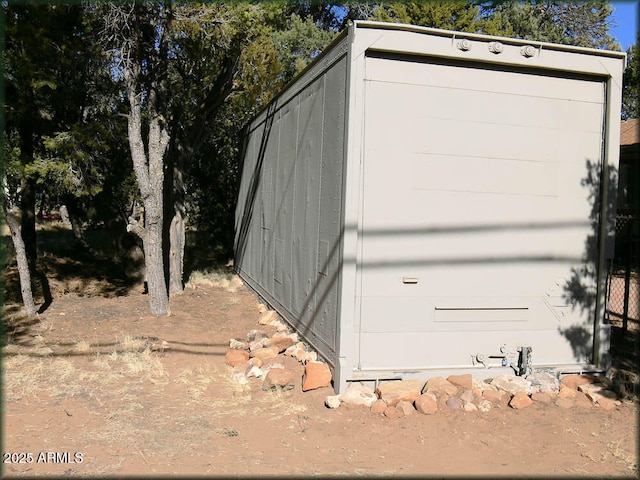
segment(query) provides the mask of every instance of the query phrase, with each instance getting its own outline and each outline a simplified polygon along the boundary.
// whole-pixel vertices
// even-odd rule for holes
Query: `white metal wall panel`
[[[563,291],[573,268],[580,268],[585,252],[585,243],[591,234],[589,191],[580,181],[588,176],[587,163],[601,164],[605,82],[490,69],[479,66],[370,57],[366,61],[362,242],[360,368],[365,369],[417,366],[469,366],[472,353],[496,354],[502,344],[533,347],[535,361],[541,364],[567,364],[589,361],[590,352],[567,337],[578,331],[589,337],[593,330],[593,310],[572,307]],[[589,338],[580,337],[581,344],[590,343]]]

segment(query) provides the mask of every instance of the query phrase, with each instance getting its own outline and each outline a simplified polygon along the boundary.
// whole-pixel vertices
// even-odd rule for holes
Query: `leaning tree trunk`
[[[31,286],[31,277],[25,244],[22,238],[20,222],[15,214],[9,209],[5,209],[5,216],[12,236],[13,244],[15,249],[21,289],[21,293],[26,315],[31,316],[36,315],[36,309]]]

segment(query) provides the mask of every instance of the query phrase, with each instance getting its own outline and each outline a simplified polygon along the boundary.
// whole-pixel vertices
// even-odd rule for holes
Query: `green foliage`
[[[627,119],[640,118],[640,106],[639,102],[640,90],[640,54],[639,50],[640,38],[639,34],[636,44],[628,48],[627,52],[628,58],[628,64],[623,76],[623,90],[622,119]]]
[[[485,20],[483,33],[507,36],[524,39],[587,47],[619,50],[620,48],[610,35],[612,6],[606,1],[572,2],[542,1],[533,0],[526,2],[495,2],[481,3],[481,15]]]
[[[327,31],[320,28],[310,15],[303,20],[294,12],[287,22],[286,29],[274,32],[273,37],[274,46],[278,53],[284,79],[288,81],[303,70],[335,37],[337,32],[331,30]]]
[[[411,2],[385,3],[376,6],[370,19],[380,21],[403,23],[442,29],[472,32],[477,32],[480,28],[479,8],[471,3],[463,1],[436,1],[432,2]]]

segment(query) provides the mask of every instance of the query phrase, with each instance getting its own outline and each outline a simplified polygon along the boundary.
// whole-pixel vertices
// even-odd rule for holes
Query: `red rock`
[[[278,348],[278,354],[284,351],[295,343],[293,339],[289,337],[283,336],[279,336],[277,337],[273,337],[269,339],[266,346],[269,347],[274,347]]]
[[[552,396],[547,392],[535,392],[531,395],[531,399],[537,402],[543,403],[547,404],[552,402]]]
[[[506,398],[509,394],[503,391],[487,389],[488,390],[484,390],[482,394],[484,399],[485,399],[496,405],[506,403]]]
[[[396,405],[396,409],[401,410],[404,416],[408,416],[415,413],[415,408],[414,408],[412,403],[406,400],[402,400]]]
[[[331,386],[332,375],[327,364],[320,362],[308,362],[305,367],[302,383],[302,391],[306,391],[324,387],[328,387]]]
[[[278,318],[276,310],[275,312],[273,309],[262,314],[258,321],[259,324],[263,325],[267,325]]]
[[[584,374],[574,374],[570,375],[567,375],[562,378],[561,384],[573,389],[577,389],[581,385],[596,383],[601,383],[602,377],[596,375]]]
[[[263,382],[262,389],[265,390],[269,390],[278,387],[280,387],[285,390],[289,390],[294,388],[294,377],[293,373],[288,370],[279,368],[275,368],[270,370],[269,370]]]
[[[227,351],[226,356],[226,361],[229,365],[233,366],[249,361],[249,353],[243,350],[238,350],[232,349]]]
[[[473,386],[473,380],[471,374],[464,374],[462,375],[450,375],[447,379],[448,382],[456,386],[459,386],[467,390],[472,390]]]
[[[404,415],[403,411],[398,409],[394,406],[387,406],[383,412],[386,417],[394,419],[403,417]]]
[[[586,396],[587,395],[582,392],[577,392],[577,394],[574,400],[574,402],[575,406],[588,409],[593,407],[593,401]]]
[[[421,413],[427,415],[434,414],[438,409],[437,397],[433,394],[428,392],[417,397],[414,403],[416,410]]]
[[[373,402],[371,406],[371,412],[375,414],[380,414],[384,413],[385,409],[387,408],[387,404],[384,400],[378,399]]]
[[[267,359],[272,359],[277,356],[279,352],[277,347],[267,347],[263,348],[254,349],[250,354],[251,357],[260,359],[264,363]]]
[[[612,399],[604,397],[603,397],[599,399],[598,400],[598,405],[605,410],[609,411],[615,409],[617,405],[616,406],[616,401]]]
[[[427,381],[421,393],[434,392],[443,392],[450,396],[457,394],[457,387],[442,377],[433,377]]]
[[[509,403],[512,408],[519,409],[525,408],[533,404],[533,401],[526,392],[517,392],[513,397]]]
[[[390,381],[379,384],[375,391],[378,397],[386,401],[389,406],[395,406],[400,400],[406,400],[412,403],[420,394],[424,382],[421,380],[405,380],[401,381]]]
[[[560,388],[558,395],[559,398],[572,398],[576,397],[577,391],[571,387],[569,387],[565,385],[561,385]]]

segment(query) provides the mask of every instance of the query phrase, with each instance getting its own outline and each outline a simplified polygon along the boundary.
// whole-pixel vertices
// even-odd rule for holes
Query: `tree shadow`
[[[572,305],[573,310],[580,309],[581,316],[591,321],[587,323],[575,325],[563,329],[559,327],[559,331],[569,342],[576,360],[583,361],[590,358],[595,362],[595,356],[599,353],[593,351],[593,337],[598,334],[600,319],[595,318],[599,311],[604,311],[598,303],[598,294],[604,302],[604,294],[600,291],[605,285],[601,280],[607,272],[599,271],[599,254],[603,249],[607,250],[612,245],[615,234],[615,222],[617,178],[617,169],[586,159],[586,175],[581,181],[581,185],[588,190],[588,201],[591,207],[589,219],[591,228],[589,234],[585,239],[584,252],[579,266],[571,268],[570,276],[563,287],[563,296],[568,305]],[[601,232],[605,234],[603,239]]]
[[[104,228],[87,229],[87,240],[91,249],[79,248],[72,232],[63,226],[48,225],[38,231],[37,239],[38,245],[38,257],[35,270],[32,274],[34,301],[41,304],[37,313],[43,313],[50,307],[56,296],[72,293],[82,296],[101,296],[107,298],[126,295],[141,282],[138,277],[128,277],[124,260],[113,247],[108,231]],[[6,304],[22,304],[19,279],[11,240],[5,237],[5,268],[3,274],[3,299]]]

